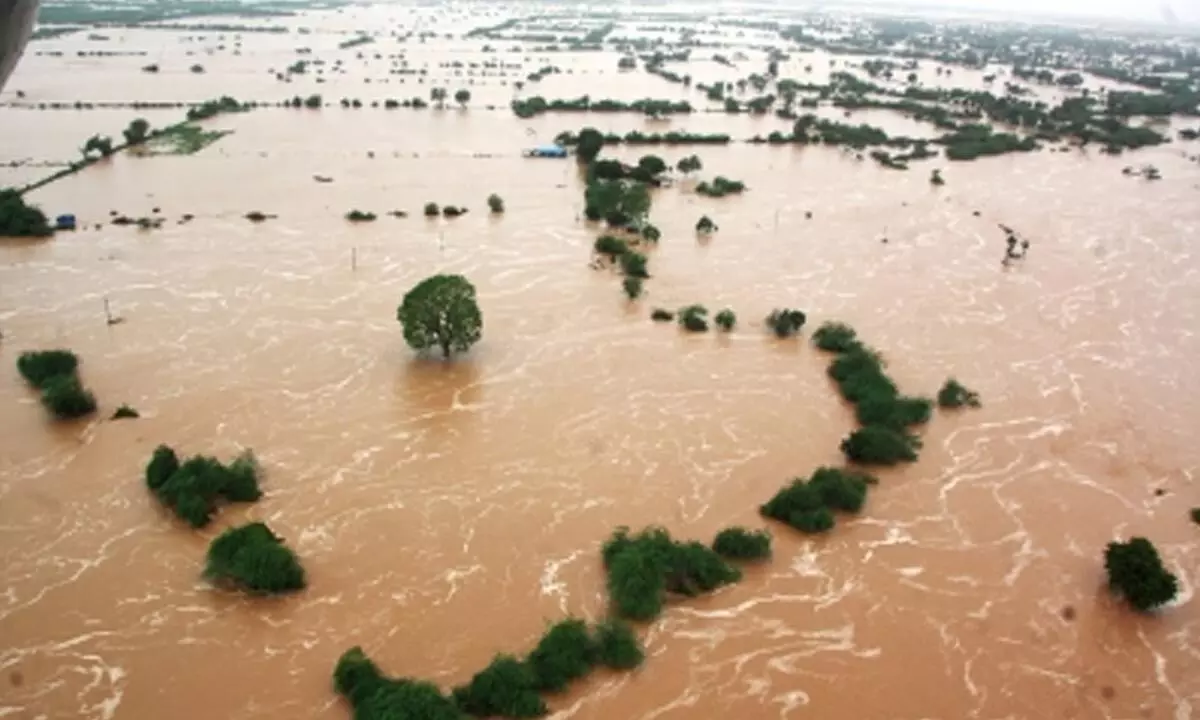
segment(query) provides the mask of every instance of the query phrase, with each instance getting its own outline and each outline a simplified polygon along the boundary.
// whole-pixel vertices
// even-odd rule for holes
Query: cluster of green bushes
[[[714,539],[712,546],[713,551],[725,558],[736,560],[762,560],[771,557],[771,535],[766,529],[753,531],[737,526],[721,530]]]
[[[296,556],[264,523],[256,522],[227,530],[213,540],[208,550],[205,575],[215,581],[228,582],[253,593],[274,594],[303,589],[306,585],[305,573]]]
[[[514,113],[521,118],[530,118],[548,112],[635,112],[657,116],[675,114],[685,114],[693,112],[693,108],[688,102],[657,99],[645,99],[629,102],[609,99],[595,100],[585,96],[572,100],[559,99],[547,100],[539,95],[526,98],[513,100],[511,104]]]
[[[1027,152],[1038,149],[1036,139],[1032,137],[1022,137],[1009,133],[995,133],[989,125],[976,124],[960,126],[955,132],[940,137],[938,141],[946,146],[946,157],[952,160],[972,160],[981,156],[997,155],[1012,152]]]
[[[22,196],[16,189],[0,189],[0,237],[47,237],[53,234],[53,229],[44,213],[36,207],[26,204]]]
[[[826,323],[814,333],[814,342],[818,347],[838,354],[828,368],[828,374],[837,384],[843,398],[856,406],[856,415],[861,426],[842,441],[841,449],[850,460],[865,464],[890,464],[915,461],[921,441],[909,431],[912,426],[926,423],[931,416],[932,402],[926,398],[901,396],[893,381],[886,375],[882,358],[878,353],[859,342],[853,329],[841,323]]]
[[[465,715],[480,717],[530,718],[547,715],[548,709],[541,693],[561,693],[574,681],[585,676],[599,665],[618,670],[633,670],[644,661],[644,653],[632,628],[619,620],[606,620],[590,628],[583,620],[568,618],[551,626],[525,659],[505,654],[497,655],[487,667],[475,674],[467,684],[455,688],[447,697],[434,684],[408,679],[386,678],[358,646],[342,654],[334,670],[334,688],[351,703],[359,720],[389,720],[393,718],[420,718],[424,720],[460,719]]]
[[[760,513],[765,517],[783,522],[796,529],[806,533],[826,532],[835,526],[834,511],[858,513],[865,503],[868,487],[876,483],[876,479],[868,474],[830,467],[819,467],[809,479],[798,478],[779,490],[769,501],[760,507]]]
[[[725,178],[722,176],[717,176],[712,182],[702,181],[695,187],[698,194],[710,197],[722,197],[731,194],[739,194],[745,190],[745,186],[742,182]]]
[[[977,408],[981,405],[978,393],[965,387],[954,378],[948,378],[938,393],[937,402],[940,408],[959,408],[964,406]]]
[[[1157,550],[1150,541],[1142,537],[1133,537],[1128,542],[1110,541],[1105,553],[1105,565],[1110,586],[1124,597],[1136,610],[1146,612],[1175,599],[1178,591],[1178,579],[1165,568]]]
[[[608,133],[603,135],[604,143],[614,145],[622,144],[637,145],[652,145],[663,144],[670,145],[703,144],[721,145],[730,143],[732,138],[728,134],[712,133],[696,133],[672,131],[664,133],[644,133],[635,130],[624,134]],[[569,132],[562,132],[555,139],[556,143],[565,146],[574,146],[577,142],[577,136]]]
[[[665,161],[657,155],[646,155],[641,157],[636,165],[629,166],[617,160],[594,160],[589,166],[589,177],[593,179],[610,180],[616,180],[629,179],[649,185],[657,186],[661,184],[661,177],[669,168]]]
[[[775,309],[766,317],[766,325],[780,338],[787,338],[799,332],[807,320],[806,314],[800,310],[792,309]]]
[[[73,419],[85,416],[95,411],[96,403],[93,394],[84,388],[78,376],[78,357],[72,352],[67,350],[26,351],[18,357],[17,370],[28,383],[39,390],[42,404],[57,419]]]
[[[262,496],[259,486],[260,469],[252,451],[246,450],[227,466],[213,457],[197,455],[181,463],[175,451],[167,445],[160,445],[155,450],[145,470],[145,478],[148,487],[162,503],[173,510],[177,516],[197,528],[207,525],[211,520],[220,499],[230,502],[254,502]]]
[[[666,595],[671,594],[692,597],[737,581],[741,576],[740,570],[726,563],[716,552],[698,542],[680,542],[673,540],[666,529],[651,526],[632,536],[627,527],[621,527],[603,544],[602,555],[607,575],[607,586],[613,610],[620,617],[643,621],[653,619],[661,613]]]

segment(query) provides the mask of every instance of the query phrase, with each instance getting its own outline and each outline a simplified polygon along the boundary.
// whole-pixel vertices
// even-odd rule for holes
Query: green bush
[[[658,242],[661,238],[661,232],[657,226],[647,223],[642,226],[640,230],[641,236],[648,242]]]
[[[227,530],[213,540],[208,551],[205,575],[214,580],[231,582],[252,593],[273,594],[299,590],[306,586],[305,573],[294,553],[263,523],[258,522]]]
[[[831,530],[835,524],[835,519],[832,513],[826,508],[819,508],[815,510],[794,513],[787,521],[789,525],[802,532],[809,534],[819,534]]]
[[[627,296],[631,300],[636,300],[643,293],[643,278],[631,276],[626,276],[623,280],[623,289]]]
[[[376,220],[376,215],[371,212],[362,211],[357,209],[354,209],[349,212],[345,216],[348,221],[355,222],[368,222]]]
[[[720,328],[726,332],[731,331],[736,324],[736,315],[731,309],[727,308],[717,313],[714,319],[715,324]]]
[[[35,387],[43,387],[52,377],[67,375],[73,375],[77,372],[78,364],[78,358],[74,353],[68,350],[48,350],[46,351],[31,351],[22,353],[17,360],[17,367],[19,372],[25,380]]]
[[[613,261],[629,251],[629,247],[625,240],[612,235],[602,235],[595,240],[594,249],[598,254],[606,255]]]
[[[916,450],[920,447],[919,439],[903,431],[883,426],[871,425],[857,429],[843,440],[840,447],[849,460],[862,464],[892,465],[902,462],[914,462],[917,458]]]
[[[745,186],[742,182],[728,179],[718,175],[711,183],[704,181],[700,182],[696,188],[696,193],[710,197],[721,197],[731,194],[739,194],[745,190]]]
[[[35,206],[27,205],[19,192],[12,189],[0,189],[0,237],[47,237],[53,235],[53,229],[44,213]]]
[[[825,322],[813,334],[813,341],[822,350],[841,353],[862,347],[857,339],[856,332],[853,328],[845,324],[836,322]]]
[[[111,419],[115,420],[120,419],[135,419],[141,417],[137,410],[126,404],[123,404],[112,414]]]
[[[808,482],[808,487],[815,491],[823,504],[827,509],[853,513],[859,513],[866,500],[868,486],[877,482],[873,476],[863,473],[828,467],[819,467],[813,474]]]
[[[608,619],[598,624],[595,628],[593,643],[597,662],[615,670],[628,670],[640,666],[644,659],[644,653],[634,631],[628,624],[616,619]]]
[[[680,309],[677,315],[679,325],[689,332],[706,332],[708,328],[707,315],[708,311],[703,305],[694,304]]]
[[[55,376],[46,381],[41,389],[41,401],[44,407],[58,419],[73,419],[85,416],[95,411],[96,401],[92,393],[83,388],[77,376],[72,374]]]
[[[424,215],[427,217],[437,217],[440,213],[440,209],[437,203],[433,202],[428,202],[424,207]]]
[[[899,394],[896,386],[886,375],[883,370],[883,362],[878,354],[864,347],[860,346],[846,352],[839,354],[830,365],[828,373],[837,383],[843,398],[852,403],[859,403],[871,398],[894,398]]]
[[[791,309],[775,309],[766,317],[766,323],[779,338],[786,338],[798,332],[806,322],[806,315],[802,311]]]
[[[569,617],[555,624],[544,634],[535,648],[525,661],[535,677],[534,687],[539,691],[562,692],[570,682],[586,675],[591,669],[596,658],[596,649],[585,621]]]
[[[741,560],[756,560],[769,558],[771,554],[771,534],[766,530],[751,531],[741,527],[731,527],[722,530],[717,534],[711,548],[718,554],[726,558]]]
[[[451,205],[447,205],[442,208],[442,216],[450,218],[454,218],[466,213],[467,209],[463,207],[458,207]]]
[[[977,408],[981,405],[978,393],[970,390],[953,378],[949,378],[938,392],[937,401],[940,408],[959,408],[965,406]]]
[[[673,312],[660,308],[654,308],[651,313],[651,319],[656,322],[670,322],[674,320],[675,316]]]
[[[495,214],[502,214],[505,210],[505,205],[503,199],[498,195],[493,193],[487,197],[487,203],[491,212]]]
[[[536,677],[528,665],[509,655],[496,655],[487,668],[475,674],[469,684],[454,689],[452,694],[455,702],[462,711],[468,714],[484,718],[498,716],[510,718],[524,718],[539,717],[547,714],[548,710],[543,700],[535,690]]]
[[[154,451],[145,471],[147,486],[153,491],[157,491],[179,468],[180,464],[177,456],[173,449],[164,444],[158,446]]]
[[[932,415],[932,402],[925,397],[885,396],[866,397],[859,402],[856,409],[857,419],[861,425],[880,425],[900,430],[910,426],[927,423]]]
[[[227,467],[214,457],[194,456],[181,464],[172,449],[162,444],[155,451],[146,469],[147,485],[165,505],[173,509],[178,516],[194,527],[203,527],[210,521],[218,500],[222,498],[230,502],[251,502],[262,497],[258,482],[259,469],[251,451],[245,451]]]
[[[872,475],[822,466],[816,470],[808,481],[798,478],[782,488],[767,503],[760,507],[760,512],[763,516],[783,522],[804,532],[813,533],[827,531],[834,526],[833,510],[855,513],[860,511],[865,501],[868,486],[876,482]]]
[[[334,670],[334,688],[353,705],[355,720],[395,720],[407,718],[423,720],[461,720],[463,715],[453,702],[431,683],[406,679],[390,679],[385,677],[359,647],[353,647],[341,656]]]
[[[715,222],[708,216],[706,214],[700,218],[695,227],[696,232],[706,234],[714,232],[719,229]]]
[[[1105,565],[1110,586],[1125,597],[1136,610],[1145,612],[1171,601],[1176,597],[1178,589],[1177,578],[1165,568],[1157,550],[1145,537],[1133,537],[1127,542],[1110,542],[1105,553]]]
[[[639,252],[631,250],[619,256],[619,260],[622,271],[626,276],[640,278],[645,278],[649,277],[647,266],[648,261],[646,256]]]
[[[740,580],[740,571],[726,563],[710,549],[698,542],[681,543],[673,541],[666,529],[655,527],[647,528],[636,535],[630,535],[627,528],[622,527],[603,545],[602,554],[608,575],[608,588],[610,600],[619,616],[636,620],[650,620],[662,611],[665,592],[691,596]]]

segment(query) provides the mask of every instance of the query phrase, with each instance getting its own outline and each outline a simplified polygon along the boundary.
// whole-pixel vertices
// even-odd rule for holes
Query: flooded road
[[[837,445],[854,420],[823,373],[829,359],[806,342],[774,340],[760,321],[773,307],[801,307],[815,324],[843,319],[884,352],[903,391],[932,394],[950,374],[982,393],[983,409],[935,416],[919,463],[883,474],[863,513],[816,540],[774,524],[775,559],[716,595],[675,605],[641,632],[650,657],[637,673],[593,676],[550,704],[560,718],[1193,718],[1200,695],[1200,619],[1193,599],[1200,537],[1186,512],[1198,504],[1200,379],[1188,364],[1200,351],[1196,196],[1200,170],[1172,144],[1124,157],[1043,152],[891,171],[832,149],[752,146],[659,148],[668,161],[696,151],[705,170],[747,182],[743,197],[699,198],[686,181],[655,192],[651,220],[663,230],[644,300],[626,303],[617,275],[587,267],[596,230],[578,221],[583,186],[573,163],[521,159],[519,149],[589,123],[606,130],[664,130],[633,115],[548,115],[524,121],[479,105],[505,102],[512,89],[488,86],[465,111],[263,110],[208,121],[236,132],[193,157],[116,157],[32,194],[48,212],[73,211],[88,225],[159,208],[168,222],[156,232],[110,227],[0,249],[0,541],[5,578],[0,603],[0,716],[19,718],[348,718],[350,710],[331,692],[330,671],[343,650],[359,644],[389,673],[460,684],[498,652],[523,652],[564,613],[601,618],[606,602],[598,546],[616,525],[664,524],[678,537],[707,540],[728,524],[763,526],[756,508],[791,478],[842,460]],[[157,506],[140,474],[156,444],[228,457],[251,446],[265,467],[264,500],[223,509],[208,529],[190,532]],[[264,519],[299,553],[310,583],[299,596],[258,601],[215,590],[200,578],[206,544],[227,526]],[[479,288],[484,340],[453,365],[417,358],[405,345],[394,313],[405,290],[433,272],[463,273]],[[14,368],[23,349],[71,347],[105,418],[122,402],[139,409],[142,420],[53,426]],[[1137,533],[1152,538],[1181,584],[1180,600],[1156,616],[1137,617],[1104,589],[1103,545]],[[650,309],[697,303],[734,309],[742,320],[733,335],[687,336],[647,320]],[[101,116],[0,109],[0,128],[37,117],[76,118],[68,133],[30,134],[36,160],[66,160]],[[781,120],[712,114],[671,121],[669,129],[749,135],[787,127]],[[1003,222],[1032,240],[1027,260],[1005,269]],[[471,208],[454,221],[419,217],[425,201]],[[41,76],[31,58],[9,85],[37,94]],[[1121,167],[1152,162],[1164,173],[1156,184],[1121,175]],[[639,96],[674,97],[674,85],[638,74]],[[351,226],[342,216],[354,207],[381,214],[377,222]],[[691,228],[705,213],[722,229],[701,242]],[[270,97],[311,92],[264,78]],[[509,210],[491,218],[483,200],[497,191]],[[250,209],[279,215],[258,226],[241,218]],[[942,167],[947,186],[930,187],[929,168]],[[104,298],[124,323],[105,325]]]

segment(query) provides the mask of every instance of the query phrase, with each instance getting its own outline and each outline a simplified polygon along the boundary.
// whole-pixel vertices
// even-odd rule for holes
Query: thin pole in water
[[[104,296],[104,308],[106,317],[106,321],[109,325],[113,324],[113,318],[110,309],[110,304],[109,300],[107,296]]]

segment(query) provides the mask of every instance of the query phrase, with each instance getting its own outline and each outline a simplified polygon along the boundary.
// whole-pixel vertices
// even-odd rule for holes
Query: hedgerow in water
[[[163,503],[172,509],[181,518],[194,527],[203,527],[210,522],[218,501],[224,499],[230,502],[252,502],[262,497],[258,483],[259,469],[252,451],[245,451],[227,467],[218,460],[207,456],[196,456],[180,464],[173,450],[164,445],[156,449],[146,469],[147,485]]]
[[[981,406],[979,395],[961,384],[954,378],[949,378],[939,391],[937,398],[938,405],[942,408],[959,408],[965,406],[976,408]]]
[[[455,702],[462,711],[478,717],[493,717],[524,718],[539,717],[547,714],[548,709],[544,701],[535,690],[536,677],[530,667],[513,656],[501,654],[496,656],[485,669],[475,674],[468,685],[455,688],[452,693]]]
[[[640,666],[644,659],[644,653],[634,631],[628,624],[616,619],[608,619],[598,624],[595,629],[594,641],[596,658],[599,663],[616,670],[628,670]]]
[[[1105,551],[1105,565],[1110,586],[1122,595],[1136,610],[1145,612],[1171,601],[1176,597],[1178,590],[1177,578],[1165,568],[1157,550],[1150,541],[1143,537],[1133,537],[1127,542],[1110,542]]]
[[[205,575],[212,579],[231,582],[244,589],[255,593],[272,594],[302,589],[306,586],[305,573],[294,553],[264,524],[260,522],[229,529],[217,537],[209,546]]]
[[[358,646],[344,652],[334,669],[334,689],[349,701],[354,709],[355,720],[461,720],[464,716],[451,699],[447,698],[435,685],[422,681],[386,678]]]
[[[864,398],[857,406],[857,420],[862,425],[879,425],[901,430],[907,427],[928,422],[932,413],[932,401],[926,398],[883,395]]]
[[[572,617],[555,624],[543,635],[538,644],[525,661],[534,675],[534,687],[539,691],[562,692],[571,681],[583,677],[592,669],[596,654],[592,638],[584,621]]]
[[[845,324],[837,322],[825,322],[813,334],[813,342],[822,350],[841,353],[862,347],[857,339],[856,332],[853,328]]]
[[[809,480],[798,478],[779,490],[773,498],[759,508],[763,516],[783,522],[804,532],[813,533],[827,531],[834,526],[833,510],[855,513],[859,512],[865,502],[868,485],[875,483],[875,479],[869,475],[835,468],[823,467],[817,469]]]
[[[735,526],[721,530],[715,537],[712,547],[715,552],[726,558],[741,560],[757,560],[769,558],[771,554],[771,534],[765,530],[752,531],[742,527]]]
[[[914,462],[917,458],[917,451],[921,444],[918,438],[904,431],[880,425],[870,425],[854,431],[842,441],[840,448],[849,460],[863,464],[892,465],[902,462]]]
[[[698,542],[681,543],[674,541],[664,528],[650,527],[635,535],[630,535],[628,528],[622,527],[603,545],[602,554],[607,572],[610,601],[619,616],[636,620],[649,620],[661,613],[665,592],[690,596],[710,591],[740,579],[740,572],[725,562],[709,548]]]

